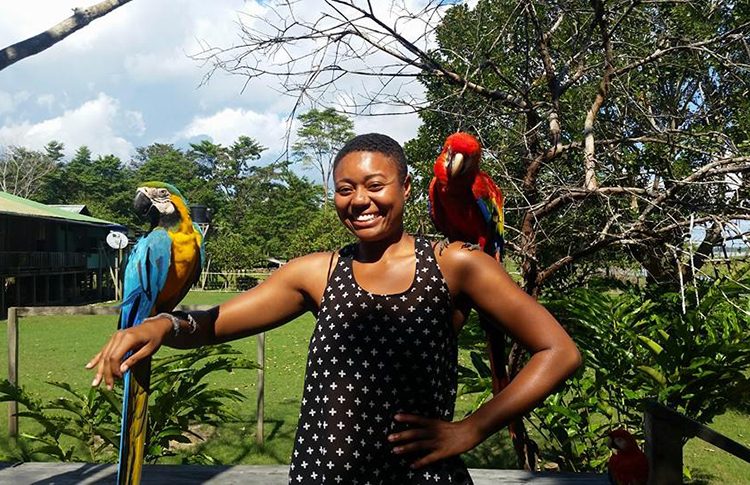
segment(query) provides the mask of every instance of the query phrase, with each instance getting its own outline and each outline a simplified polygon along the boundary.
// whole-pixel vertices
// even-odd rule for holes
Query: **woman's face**
[[[404,182],[400,182],[397,166],[388,156],[378,152],[357,151],[347,154],[339,163],[334,174],[335,190],[334,202],[338,215],[349,231],[362,241],[377,241],[402,232],[404,203],[410,192],[410,184],[408,176]]]

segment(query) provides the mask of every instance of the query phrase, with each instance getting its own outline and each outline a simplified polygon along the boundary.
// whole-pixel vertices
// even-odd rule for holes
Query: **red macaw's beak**
[[[451,177],[454,177],[460,175],[465,165],[464,155],[460,153],[450,154],[449,152],[448,171]]]
[[[607,447],[611,449],[617,449],[617,448],[612,437],[610,435],[607,440]]]

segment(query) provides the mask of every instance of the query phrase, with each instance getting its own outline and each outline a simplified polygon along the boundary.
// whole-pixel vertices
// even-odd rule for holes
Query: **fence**
[[[0,274],[6,273],[10,273],[27,270],[36,270],[52,268],[85,268],[88,255],[87,253],[61,252],[14,252],[4,251],[0,253]]]
[[[692,419],[654,401],[649,401],[646,406],[645,421],[646,454],[650,463],[649,485],[664,484],[681,484],[683,475],[683,447],[687,439],[697,437],[745,461],[750,463],[750,449],[735,441],[703,425]]]
[[[255,286],[270,275],[270,272],[260,272],[256,270],[236,270],[228,272],[202,272],[200,280],[196,285],[194,289],[207,290],[230,291],[245,291]]]
[[[118,315],[120,311],[118,307],[90,306],[53,306],[51,307],[12,307],[8,309],[7,345],[8,349],[8,379],[11,384],[18,387],[18,372],[19,350],[18,346],[19,324],[20,317],[31,316],[93,315]],[[265,336],[263,332],[258,336],[257,359],[261,367],[258,371],[257,412],[257,427],[256,440],[258,444],[263,444],[264,392],[265,346]],[[18,403],[14,401],[8,401],[8,432],[10,437],[14,438],[18,436]],[[202,305],[184,305],[174,309],[183,311],[208,310],[212,306]]]

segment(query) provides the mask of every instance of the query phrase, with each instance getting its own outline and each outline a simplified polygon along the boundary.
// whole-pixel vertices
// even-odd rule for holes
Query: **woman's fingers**
[[[399,413],[394,416],[394,419],[399,422],[413,424],[423,427],[427,427],[437,420],[418,415],[410,414]]]
[[[400,454],[411,453],[426,450],[430,450],[434,448],[435,444],[432,440],[420,440],[397,446],[393,449],[393,453]]]
[[[436,450],[411,464],[411,469],[417,469],[437,461],[445,458],[441,452],[440,454],[440,450]]]
[[[150,344],[145,345],[139,350],[129,357],[122,362],[119,368],[120,376],[122,376],[127,370],[131,368],[138,362],[142,359],[151,355],[153,352],[154,345]]]
[[[95,355],[85,366],[86,369],[91,369],[98,364],[102,354],[102,351],[101,351]]]
[[[430,429],[422,428],[416,428],[392,434],[388,436],[388,440],[392,442],[404,441],[409,440],[419,440],[428,439],[434,437],[434,433]]]
[[[98,387],[103,379],[105,371],[106,357],[109,349],[112,344],[112,340],[113,336],[105,345],[98,355],[99,356],[98,361],[97,367],[96,374],[92,382],[92,387]]]

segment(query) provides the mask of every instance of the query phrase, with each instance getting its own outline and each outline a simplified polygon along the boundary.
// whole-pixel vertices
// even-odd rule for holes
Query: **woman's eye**
[[[337,189],[337,193],[338,193],[341,195],[349,195],[347,194],[351,193],[351,188],[345,187]]]
[[[369,186],[369,190],[375,191],[379,190],[383,188],[383,184],[378,183],[374,183]]]

